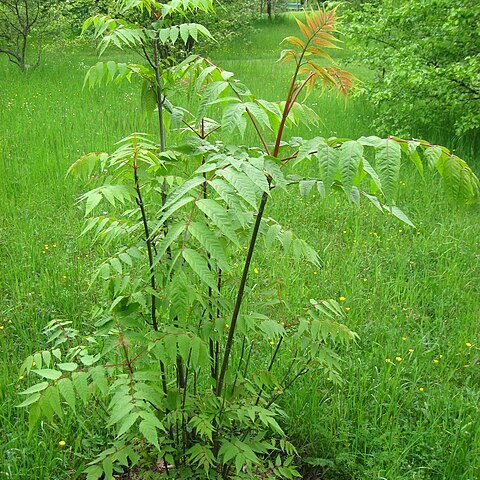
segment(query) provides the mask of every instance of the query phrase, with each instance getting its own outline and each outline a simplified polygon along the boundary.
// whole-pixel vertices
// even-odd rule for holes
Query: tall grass
[[[339,198],[301,200],[296,191],[275,196],[269,211],[314,245],[321,254],[322,269],[281,260],[281,252],[274,259],[259,255],[254,260],[258,287],[275,286],[288,301],[287,316],[301,315],[308,298],[343,298],[348,310],[348,325],[360,335],[358,345],[343,352],[345,382],[335,387],[321,371],[303,380],[285,398],[283,406],[288,414],[287,429],[299,445],[302,458],[311,464],[310,474],[327,479],[459,479],[472,480],[480,478],[480,430],[477,419],[480,396],[479,371],[480,270],[478,252],[478,207],[457,210],[446,202],[435,179],[429,179],[426,185],[407,168],[402,171],[401,202],[419,229],[407,228],[367,207],[356,209]],[[81,426],[68,419],[54,426],[43,424],[29,433],[25,411],[14,408],[27,379],[20,379],[17,371],[25,355],[45,347],[40,330],[53,318],[63,318],[87,329],[91,310],[97,295],[95,288],[89,289],[89,274],[100,253],[93,250],[86,239],[78,239],[83,215],[74,203],[81,187],[65,176],[67,166],[85,151],[111,149],[117,140],[133,131],[155,128],[142,123],[136,84],[91,91],[81,89],[86,68],[95,61],[94,51],[50,51],[39,69],[24,76],[4,61],[0,65],[0,331],[0,479],[76,479],[91,450],[102,445],[102,432],[95,427],[97,414],[89,414]],[[287,87],[289,64],[275,64],[280,40],[294,29],[292,22],[283,18],[272,23],[259,22],[250,36],[212,51],[214,61],[233,72],[261,98],[281,99]],[[297,127],[291,135],[356,136],[375,133],[367,127],[375,112],[365,99],[355,99],[345,107],[341,99],[315,91],[307,101],[319,112],[323,123],[313,133]],[[474,142],[454,145],[469,156]],[[437,138],[433,139],[448,144],[453,138]],[[253,288],[249,298],[253,300],[259,288]],[[358,77],[368,73],[357,67]],[[244,141],[254,140],[253,132]]]

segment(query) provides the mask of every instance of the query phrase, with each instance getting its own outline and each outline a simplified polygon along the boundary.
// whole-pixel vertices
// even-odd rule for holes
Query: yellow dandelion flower
[[[468,342],[466,342],[465,345],[470,348],[471,346],[472,348],[472,343]]]
[[[286,324],[284,321],[281,321],[280,324],[284,327]]]
[[[345,230],[344,229],[342,233],[345,234],[348,232]]]
[[[402,336],[402,341],[406,341],[407,339],[407,337],[406,336]]]
[[[316,275],[319,273],[316,271],[314,271],[313,274]]]
[[[390,358],[386,358],[385,361],[387,363],[391,363],[391,359]]]
[[[19,381],[22,381],[24,378],[23,374],[22,376],[21,374],[18,378]]]
[[[255,267],[254,269],[254,273],[257,274],[259,273],[259,269]]]
[[[2,325],[0,325],[0,330],[4,330],[5,327]]]
[[[347,311],[350,311],[351,309],[351,307],[345,307],[346,312]]]
[[[58,443],[60,447],[64,447],[66,444],[67,443],[63,440],[59,441]]]
[[[275,345],[275,342],[273,340],[271,340],[269,341],[270,345],[273,345],[271,346]]]
[[[398,356],[396,356],[395,359],[395,361],[400,362],[402,361],[402,357]]]
[[[434,359],[433,362],[433,363],[438,364],[439,362],[439,360],[438,359]]]
[[[440,360],[441,359],[445,356],[441,354],[439,356]]]
[[[36,362],[34,360],[32,363],[32,366],[36,366]]]
[[[340,296],[339,298],[339,302],[340,301],[342,302],[346,300],[346,297],[342,296]]]
[[[225,328],[228,329],[229,328],[229,324],[225,324]]]
[[[420,387],[419,390],[421,392],[425,391],[424,390],[424,387]]]
[[[363,282],[367,282],[369,280],[367,278],[363,278]]]
[[[403,233],[403,229],[399,229],[398,231],[399,233]]]
[[[51,245],[53,246],[52,247],[56,248],[57,246],[57,244],[55,243]]]

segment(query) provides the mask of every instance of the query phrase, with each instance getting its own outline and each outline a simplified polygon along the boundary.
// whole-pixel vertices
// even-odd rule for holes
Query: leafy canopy
[[[347,28],[350,39],[350,47],[354,50],[356,61],[373,69],[374,79],[364,84],[365,93],[379,109],[376,124],[382,131],[393,130],[400,134],[410,133],[414,130],[421,131],[432,125],[439,127],[454,124],[457,135],[473,132],[480,127],[480,55],[478,47],[480,43],[480,10],[477,2],[470,0],[407,0],[400,2],[393,0],[351,2],[350,22]]]

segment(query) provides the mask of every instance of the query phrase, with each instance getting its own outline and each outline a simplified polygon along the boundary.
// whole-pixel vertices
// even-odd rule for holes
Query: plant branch
[[[151,302],[151,319],[152,325],[155,331],[158,331],[158,324],[156,316],[156,295],[153,293],[156,289],[156,285],[154,267],[154,262],[152,245],[152,241],[150,235],[148,222],[139,182],[138,172],[136,139],[135,141],[135,150],[133,156],[133,166],[135,187],[134,187],[137,194],[136,202],[140,209],[146,242],[149,267],[150,277],[150,285],[152,289]]]
[[[264,211],[268,198],[268,193],[264,192],[262,196],[259,208],[253,230],[242,274],[234,308],[231,319],[229,333],[225,347],[222,365],[220,371],[216,388],[216,395],[220,396],[222,391],[224,379],[228,365],[239,313],[243,298],[249,270],[260,226]]]

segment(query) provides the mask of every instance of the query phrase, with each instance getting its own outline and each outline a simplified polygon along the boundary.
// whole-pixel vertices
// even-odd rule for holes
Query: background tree
[[[32,34],[33,34],[51,5],[48,0],[43,2],[39,0],[0,0],[0,53],[6,54],[11,62],[17,65],[22,71],[28,68],[35,68],[40,64],[41,50],[41,41],[38,42],[36,56],[36,62],[32,65],[27,63],[27,47]]]
[[[372,80],[364,84],[364,92],[378,108],[377,126],[383,131],[392,129],[401,134],[422,134],[426,128],[454,125],[456,134],[461,135],[476,130],[480,125],[480,56],[478,48],[480,41],[480,10],[475,0],[461,0],[454,2],[447,0],[408,0],[400,2],[396,0],[348,1],[353,22],[349,29],[356,58],[375,72]]]

